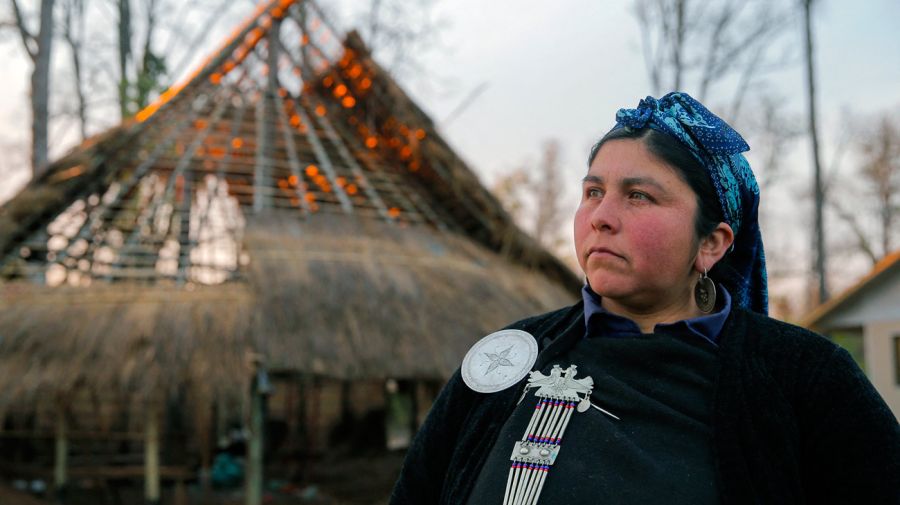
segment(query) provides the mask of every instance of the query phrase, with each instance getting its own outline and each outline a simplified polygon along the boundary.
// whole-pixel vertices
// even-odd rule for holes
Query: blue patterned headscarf
[[[748,162],[742,154],[750,148],[741,136],[724,121],[715,115],[686,93],[672,92],[657,100],[649,96],[641,101],[636,109],[620,109],[616,115],[617,124],[614,128],[628,127],[633,129],[650,128],[677,138],[706,168],[717,194],[725,220],[735,232],[735,242],[724,259],[731,268],[719,273],[718,279],[731,293],[734,301],[741,306],[766,315],[768,308],[767,281],[764,252],[758,221],[759,188]]]

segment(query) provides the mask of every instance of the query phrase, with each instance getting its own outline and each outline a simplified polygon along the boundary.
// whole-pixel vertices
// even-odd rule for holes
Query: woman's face
[[[599,150],[583,182],[581,203],[575,215],[574,226],[575,242],[579,263],[594,291],[611,302],[639,310],[649,310],[684,299],[691,292],[693,265],[698,246],[693,222],[698,211],[695,193],[671,167],[651,154],[642,140],[618,139],[606,142]]]

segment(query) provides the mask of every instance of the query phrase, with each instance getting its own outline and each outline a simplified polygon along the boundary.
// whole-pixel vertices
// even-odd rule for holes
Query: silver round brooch
[[[530,371],[536,360],[538,352],[537,342],[531,334],[522,330],[506,329],[487,335],[474,344],[463,359],[461,374],[466,385],[474,391],[482,393],[491,393],[503,390],[517,383]]]

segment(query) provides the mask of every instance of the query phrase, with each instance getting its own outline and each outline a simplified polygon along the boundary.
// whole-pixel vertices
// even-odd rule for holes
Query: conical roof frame
[[[60,399],[81,388],[146,400],[187,385],[199,396],[218,399],[243,390],[259,358],[271,369],[343,378],[447,377],[474,339],[517,318],[569,303],[580,282],[567,268],[517,228],[499,204],[441,137],[429,119],[373,59],[356,33],[341,39],[312,2],[281,1],[262,5],[197,71],[126,123],[77,147],[0,210],[0,367],[27,378],[15,385],[0,383],[0,408],[39,397]]]

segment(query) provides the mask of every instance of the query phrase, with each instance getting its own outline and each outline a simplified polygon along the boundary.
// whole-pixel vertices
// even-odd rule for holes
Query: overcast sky
[[[499,175],[539,157],[542,142],[550,137],[561,141],[566,185],[570,198],[570,212],[574,212],[590,146],[613,125],[615,112],[622,107],[633,107],[651,91],[640,45],[640,32],[629,1],[556,1],[485,2],[474,0],[442,1],[438,16],[448,21],[443,38],[446,49],[429,52],[427,60],[431,73],[449,77],[453,95],[409,83],[407,87],[439,124],[456,108],[468,92],[486,82],[487,88],[459,115],[441,127],[445,136],[488,185]],[[900,18],[900,0],[868,0],[861,2],[822,0],[815,20],[818,98],[823,159],[829,164],[848,129],[842,123],[848,113],[858,121],[884,111],[900,112],[900,32],[895,21]],[[761,217],[768,252],[776,269],[803,271],[808,268],[812,208],[808,194],[812,178],[809,140],[803,136],[792,146],[785,163],[785,175],[763,195]],[[805,128],[805,73],[800,61],[773,76],[769,84],[786,99],[785,106]],[[835,248],[829,265],[836,290],[845,287],[867,271],[869,265],[861,256],[845,256]],[[802,276],[773,282],[773,290],[796,294],[803,290]],[[787,39],[802,54],[801,27]],[[829,241],[839,241],[847,230],[835,222]],[[844,173],[852,169],[852,152],[839,167]],[[752,164],[756,155],[752,145],[748,157]],[[346,0],[342,5],[355,5],[354,0]]]
[[[612,125],[616,109],[635,106],[640,98],[652,94],[641,55],[639,31],[628,1],[525,1],[443,0],[435,10],[444,24],[440,45],[423,57],[429,79],[408,79],[407,88],[434,119],[446,138],[488,185],[496,176],[539,156],[543,140],[553,138],[561,141],[566,188],[575,199],[589,146]],[[896,27],[900,14],[900,0],[822,0],[816,21],[819,95],[826,159],[841,128],[842,110],[851,110],[856,117],[864,117],[886,110],[900,111],[900,36]],[[5,36],[0,51],[6,70],[0,84],[0,173],[0,202],[27,181],[28,110],[27,89],[30,68],[16,39]],[[797,238],[796,231],[808,230],[809,205],[797,195],[807,189],[810,172],[808,141],[797,142],[789,158],[791,175],[774,190],[763,210],[768,221],[778,223],[777,230],[767,229],[767,240],[797,254],[807,254],[809,238]],[[795,113],[802,114],[805,108],[802,67],[798,64],[780,73],[773,83]],[[447,123],[442,123],[470,91],[483,84],[487,87],[464,111]],[[351,19],[363,0],[328,2],[344,19]],[[249,1],[232,9],[235,24],[253,8]],[[61,141],[58,134],[53,152],[59,155],[75,140]],[[233,26],[223,22],[216,33],[227,33]],[[799,48],[801,40],[799,31],[793,39]],[[785,241],[775,235],[795,237]]]

